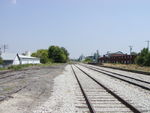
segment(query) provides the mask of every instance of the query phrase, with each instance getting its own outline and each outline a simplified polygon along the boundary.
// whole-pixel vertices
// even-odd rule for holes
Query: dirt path
[[[65,65],[58,65],[60,66],[41,67],[35,67],[20,71],[8,72],[9,73],[0,74],[0,112],[3,113],[30,113],[34,107],[43,103],[47,98],[51,96],[52,91],[53,83],[54,78],[58,75],[61,74],[64,69]]]

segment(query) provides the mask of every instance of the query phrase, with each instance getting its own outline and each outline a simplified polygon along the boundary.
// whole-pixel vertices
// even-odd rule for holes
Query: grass
[[[13,89],[14,88],[8,87],[6,88],[4,88],[3,91],[9,91]]]
[[[0,68],[0,72],[2,70],[20,70],[28,67],[37,66],[50,66],[59,65],[63,63],[48,63],[46,64],[27,64],[17,65],[13,65],[6,68]]]
[[[0,67],[0,71],[5,70],[7,70],[7,68],[4,68]]]
[[[142,66],[141,66],[134,64],[117,64],[107,63],[102,64],[105,66],[115,67],[124,69],[133,70],[146,72],[150,72],[150,67]]]

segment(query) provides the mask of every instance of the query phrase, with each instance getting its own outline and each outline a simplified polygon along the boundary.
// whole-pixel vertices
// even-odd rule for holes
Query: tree
[[[135,60],[138,65],[145,66],[150,66],[150,53],[148,49],[149,48],[144,48],[137,57],[136,60]]]
[[[34,53],[33,52],[31,56],[40,58],[40,62],[43,63],[47,63],[52,62],[48,57],[48,50],[46,49],[39,49],[41,50],[36,50],[38,51]]]
[[[144,65],[146,66],[150,66],[150,51],[145,57],[145,58],[144,61],[145,59]]]
[[[50,46],[48,50],[48,57],[54,61],[54,62],[58,62],[63,63],[67,62],[69,54],[67,50],[65,48],[61,48],[58,46]]]
[[[63,47],[60,48],[63,50],[63,51],[67,59],[68,61],[69,59],[69,54],[67,50]]]
[[[137,55],[139,54],[135,52],[131,52],[131,55]]]
[[[0,64],[3,64],[3,61],[1,57],[0,58]]]
[[[91,63],[93,60],[90,58],[84,58],[86,59],[82,62],[88,63]]]

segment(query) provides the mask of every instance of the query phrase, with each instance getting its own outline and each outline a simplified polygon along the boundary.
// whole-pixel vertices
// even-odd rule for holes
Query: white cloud
[[[11,0],[12,5],[13,4],[16,4],[17,2],[17,0]]]

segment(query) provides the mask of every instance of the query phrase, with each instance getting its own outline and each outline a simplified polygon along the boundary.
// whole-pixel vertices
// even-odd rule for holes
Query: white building
[[[6,67],[12,65],[27,64],[40,64],[40,59],[35,57],[27,56],[16,54],[7,53],[3,53],[2,52],[1,57],[3,59],[4,65],[3,63],[4,67]]]
[[[40,64],[40,59],[35,57],[28,56],[20,55],[17,54],[18,58],[19,58],[20,64]]]

